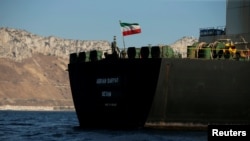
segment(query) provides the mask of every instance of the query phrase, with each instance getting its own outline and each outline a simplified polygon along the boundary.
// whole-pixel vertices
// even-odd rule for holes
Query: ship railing
[[[143,46],[140,48],[132,47],[128,47],[127,52],[127,58],[131,59],[138,58],[144,59],[151,58],[180,58],[180,55],[174,52],[174,50],[169,46]]]
[[[185,55],[177,54],[179,53],[174,52],[172,48],[168,46],[151,46],[153,47],[144,46],[140,48],[133,47],[129,47],[128,46],[126,54],[127,53],[125,58],[107,58],[103,57],[103,51],[91,50],[93,51],[74,53],[70,54],[70,62],[73,63],[79,62],[77,63],[86,62],[90,62],[107,59],[137,59],[164,58],[174,58],[201,59],[214,60],[218,59],[219,60],[224,59],[233,60],[250,61],[250,49],[238,49],[237,47],[231,46],[225,46],[225,44],[215,42],[215,43],[211,44],[207,44],[203,42],[204,43],[195,44],[191,46],[187,46],[186,58]]]
[[[74,63],[78,62],[76,63],[87,62],[101,60],[102,58],[103,52],[101,51],[96,50],[92,50],[92,51],[85,52],[73,53],[70,54],[70,63]]]
[[[227,60],[250,61],[250,49],[238,49],[234,47],[233,48],[229,47],[223,48],[216,48],[208,47],[198,48],[195,46],[188,46],[187,49],[187,58],[192,59],[209,59],[213,60],[218,59],[223,60],[221,59]]]
[[[70,54],[70,62],[72,63],[87,62],[91,62],[106,59],[133,59],[137,58],[141,59],[156,58],[180,58],[180,55],[175,53],[174,52],[172,48],[168,46],[151,46],[153,47],[147,46],[143,46],[140,48],[132,47],[128,47],[126,51],[127,52],[120,52],[120,54],[111,54],[107,52],[110,50],[106,50],[106,52],[98,50],[99,51],[95,50],[85,52],[73,53]]]
[[[200,37],[211,36],[221,35],[225,35],[226,34],[225,30],[226,32],[225,26],[219,26],[216,28],[214,27],[200,28]]]

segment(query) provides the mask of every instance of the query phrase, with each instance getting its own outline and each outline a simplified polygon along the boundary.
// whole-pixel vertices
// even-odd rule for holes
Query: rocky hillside
[[[72,40],[59,38],[52,36],[46,37],[38,36],[23,30],[20,30],[8,28],[0,28],[0,58],[8,58],[12,59],[16,61],[20,61],[24,59],[32,57],[34,53],[40,53],[44,55],[56,56],[59,57],[67,59],[69,54],[73,52],[87,51],[96,49],[99,50],[109,50],[110,48],[110,43],[107,41],[93,41],[85,40],[87,41],[81,40]]]
[[[72,52],[86,51],[95,49],[102,50],[106,50],[110,49],[110,43],[107,41],[95,41],[71,40],[63,39],[51,36],[49,37],[43,37],[32,34],[26,31],[7,28],[0,28],[0,100],[0,105],[12,105],[35,106],[73,106],[67,69],[67,65],[69,61],[69,54]]]
[[[198,42],[198,39],[197,38],[184,36],[184,37],[178,40],[172,44],[170,45],[176,53],[177,53],[181,54],[183,58],[186,58],[187,56],[187,46],[189,46],[196,42]]]
[[[51,36],[47,37],[38,36],[23,30],[20,30],[8,28],[0,28],[0,101],[0,106],[6,105],[23,106],[54,106],[58,107],[63,106],[73,106],[73,105],[67,69],[67,65],[69,61],[69,54],[73,52],[87,51],[96,49],[101,50],[110,50],[110,43],[107,41],[95,41],[73,40],[64,39]],[[186,46],[192,44],[198,40],[190,37],[184,37],[171,45],[176,52],[186,55]]]
[[[51,106],[68,106],[72,105],[70,89],[68,81],[69,81],[66,69],[67,61],[64,59],[53,56],[48,56],[40,54],[33,54],[33,57],[28,58],[24,59],[20,62],[15,61],[8,58],[0,58],[0,105],[9,105],[42,106],[48,105]]]

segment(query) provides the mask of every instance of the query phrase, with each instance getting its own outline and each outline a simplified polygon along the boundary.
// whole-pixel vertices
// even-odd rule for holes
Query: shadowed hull
[[[77,63],[73,63],[69,64],[69,72],[72,94],[79,122],[81,127],[93,128],[100,127],[108,128],[116,127],[120,128],[133,127],[143,127],[146,122],[152,123],[169,122],[191,123],[218,124],[250,124],[250,62],[246,62],[225,60],[209,60],[187,59],[121,59],[119,60],[104,60],[95,62]]]

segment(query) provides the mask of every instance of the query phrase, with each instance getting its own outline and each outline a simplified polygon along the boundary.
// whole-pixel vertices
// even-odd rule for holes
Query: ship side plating
[[[147,122],[150,123],[169,123],[173,122],[186,123],[221,124],[250,124],[250,82],[250,62],[246,61],[215,60],[185,59],[163,59],[162,61],[160,73],[154,101]]]

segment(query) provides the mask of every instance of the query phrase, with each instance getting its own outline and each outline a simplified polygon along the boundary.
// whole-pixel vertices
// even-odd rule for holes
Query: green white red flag
[[[125,36],[135,34],[141,33],[141,28],[139,24],[137,23],[121,23],[120,21],[120,24],[123,36]]]

